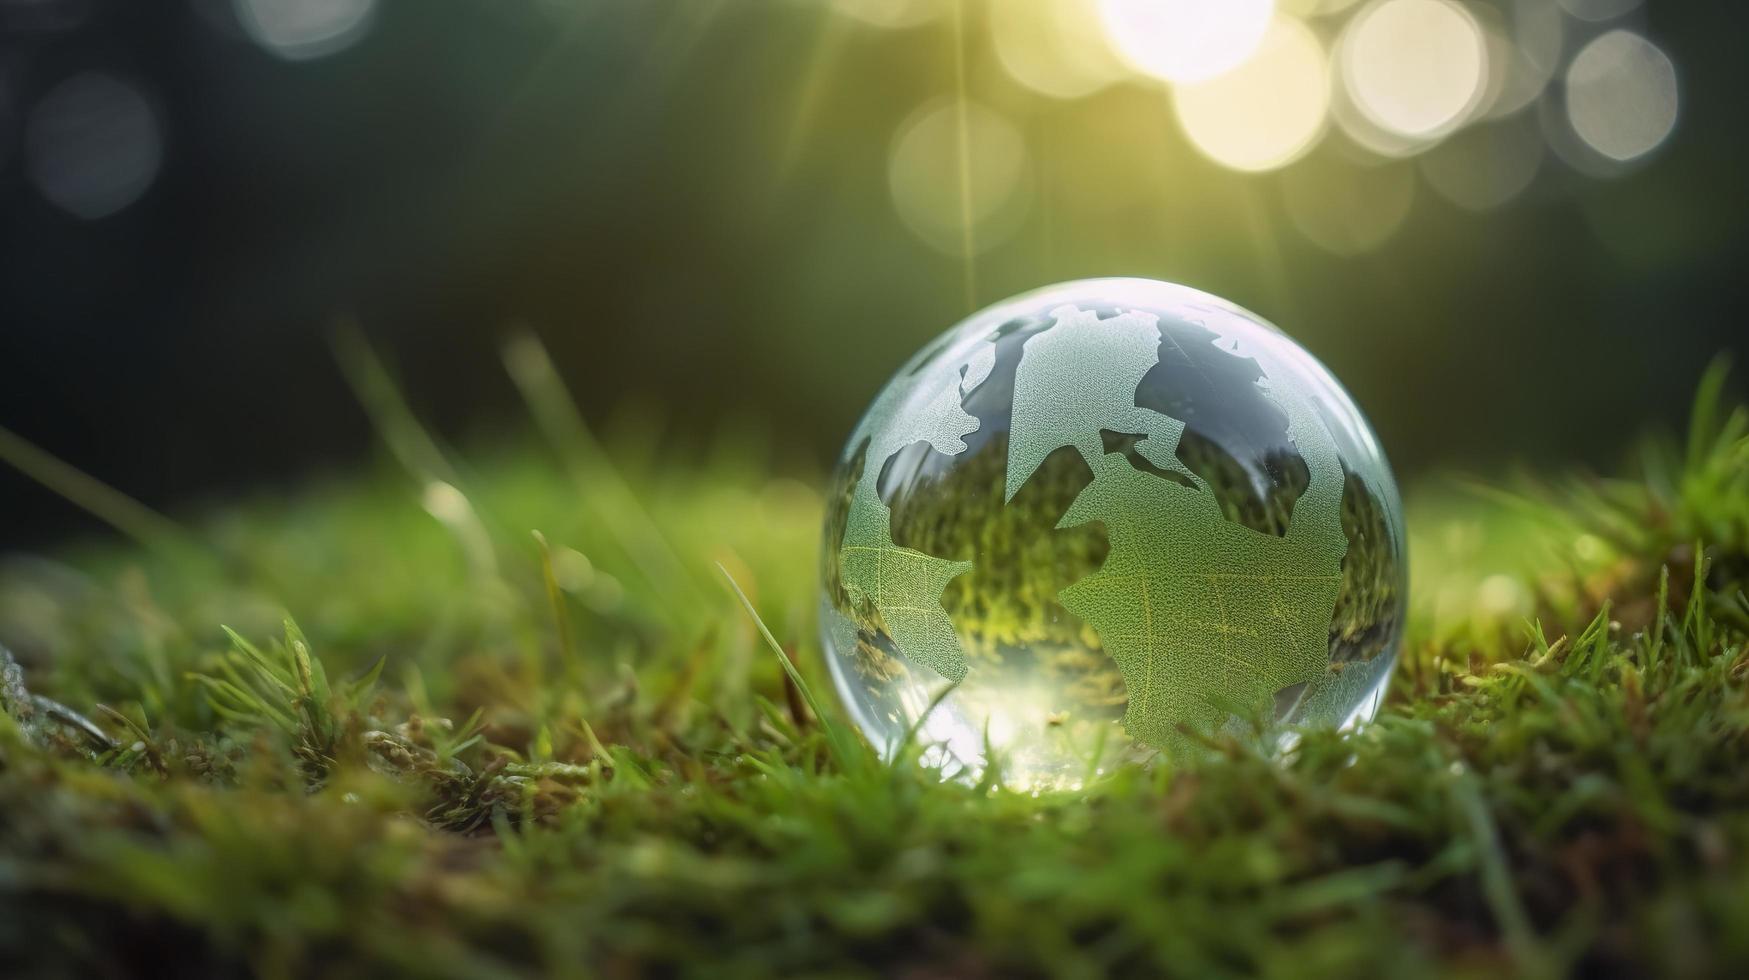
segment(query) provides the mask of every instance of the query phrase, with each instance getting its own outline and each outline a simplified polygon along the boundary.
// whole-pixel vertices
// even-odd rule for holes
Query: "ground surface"
[[[1279,763],[1231,741],[1058,798],[937,781],[909,760],[886,766],[837,721],[811,630],[823,480],[774,478],[771,445],[754,431],[727,429],[687,468],[656,466],[635,431],[608,436],[609,455],[576,423],[537,350],[512,349],[509,361],[545,441],[518,449],[452,454],[429,442],[362,351],[348,362],[396,460],[374,476],[206,511],[173,525],[99,493],[12,446],[6,452],[136,537],[0,563],[0,634],[13,651],[0,703],[0,975],[158,975],[377,976],[901,974],[905,975],[1572,974],[1746,975],[1749,958],[1749,463],[1745,414],[1720,405],[1709,377],[1689,436],[1638,452],[1619,480],[1551,474],[1489,488],[1436,480],[1409,490],[1412,626],[1389,705],[1355,738],[1313,734]],[[800,668],[798,688],[717,569],[720,562]]]

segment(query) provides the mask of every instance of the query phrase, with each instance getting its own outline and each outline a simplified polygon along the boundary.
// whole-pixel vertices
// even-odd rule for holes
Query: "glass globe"
[[[834,682],[858,727],[888,753],[910,738],[950,774],[977,775],[995,758],[1006,785],[1028,788],[1068,787],[1125,760],[1146,760],[1228,732],[1285,748],[1308,726],[1353,726],[1374,716],[1395,660],[1406,602],[1404,534],[1394,478],[1370,427],[1332,375],[1296,343],[1261,318],[1214,296],[1163,281],[1108,279],[1072,282],[1021,295],[974,314],[921,351],[885,386],[850,438],[834,477],[822,553],[821,631]]]

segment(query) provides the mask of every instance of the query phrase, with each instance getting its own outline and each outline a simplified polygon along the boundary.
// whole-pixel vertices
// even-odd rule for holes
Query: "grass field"
[[[536,421],[527,443],[451,452],[428,439],[362,348],[345,359],[391,450],[375,472],[163,519],[60,470],[8,437],[5,453],[128,534],[0,563],[0,633],[12,649],[0,702],[0,975],[502,976],[1029,975],[1749,975],[1749,412],[1722,402],[1723,368],[1703,379],[1689,433],[1632,451],[1617,478],[1543,472],[1486,484],[1432,478],[1410,488],[1411,628],[1388,705],[1359,735],[1311,734],[1283,761],[1231,741],[1061,797],[1005,791],[998,771],[977,785],[942,783],[908,757],[886,765],[838,720],[812,631],[824,475],[786,475],[768,434],[729,426],[679,465],[627,425],[596,438],[581,427],[537,348],[515,347],[507,360]],[[798,670],[794,682],[728,583],[731,576]]]

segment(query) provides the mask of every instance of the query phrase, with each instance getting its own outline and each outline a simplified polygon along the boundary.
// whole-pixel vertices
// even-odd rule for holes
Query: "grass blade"
[[[855,757],[841,728],[829,719],[822,706],[796,665],[792,662],[766,625],[745,593],[726,568],[719,562],[717,566],[744,609],[792,682],[797,688],[826,735],[836,761],[843,767],[848,767]]]
[[[4,426],[0,426],[0,460],[149,550],[204,554],[181,527],[163,515],[35,445]]]

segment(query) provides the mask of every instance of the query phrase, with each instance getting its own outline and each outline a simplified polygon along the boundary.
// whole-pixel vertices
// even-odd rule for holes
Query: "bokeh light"
[[[235,10],[238,21],[250,38],[265,49],[286,60],[306,60],[331,54],[349,47],[365,35],[374,19],[376,0],[235,0]]]
[[[134,83],[95,70],[73,76],[55,86],[32,108],[25,134],[26,167],[32,183],[46,200],[68,213],[87,220],[101,218],[124,209],[144,194],[156,177],[162,162],[163,138],[158,117],[147,98]]]
[[[1331,118],[1352,145],[1362,151],[1367,162],[1377,162],[1378,158],[1408,157],[1429,146],[1429,140],[1409,138],[1378,125],[1357,106],[1347,86],[1338,83],[1332,86],[1331,99]],[[1334,61],[1333,74],[1337,73]]]
[[[1559,0],[1560,6],[1577,19],[1589,21],[1601,21],[1610,20],[1628,13],[1640,5],[1640,0]]]
[[[1546,150],[1542,133],[1534,118],[1519,116],[1511,119],[1475,124],[1455,134],[1422,156],[1417,162],[1429,186],[1442,197],[1465,210],[1485,211],[1504,206],[1529,187],[1539,170]]]
[[[1544,91],[1559,67],[1564,44],[1565,26],[1561,11],[1549,0],[1508,0],[1501,6],[1472,6],[1468,8],[1482,24],[1486,43],[1488,71],[1482,103],[1485,118],[1503,118],[1527,109]]]
[[[1117,50],[1136,70],[1169,82],[1194,82],[1210,79],[1237,67],[1254,53],[1262,41],[1274,14],[1274,0],[1099,0],[1106,33]]]
[[[1349,24],[1341,40],[1339,56],[1343,84],[1361,114],[1386,131],[1411,140],[1432,140],[1460,126],[1477,106],[1483,93],[1487,61],[1484,39],[1477,21],[1466,9],[1445,0],[1382,0],[1360,11]]]
[[[1566,109],[1572,129],[1589,147],[1610,160],[1624,162],[1646,155],[1663,142],[1674,128],[1678,112],[1678,91],[1674,65],[1661,49],[1642,36],[1626,30],[1612,30],[1592,40],[1575,57],[1566,74]]]
[[[1319,40],[1302,22],[1280,16],[1272,22],[1255,54],[1235,69],[1210,80],[1176,86],[1173,97],[1179,120],[1192,144],[1214,160],[1237,170],[1255,171],[1274,169],[1295,160],[1314,144],[1326,127],[1329,109],[1329,78],[1326,58]]]
[[[950,4],[937,0],[829,0],[833,10],[850,18],[874,27],[892,29],[916,27],[935,19],[950,9]]]
[[[1125,77],[1123,69],[1099,29],[1098,0],[1030,0],[1026,2],[995,2],[987,5],[991,38],[998,60],[1011,78],[1034,91],[1053,98],[1071,99],[1089,95]]]
[[[1295,229],[1320,249],[1345,258],[1372,251],[1382,245],[1403,225],[1411,209],[1417,183],[1412,165],[1405,162],[1386,162],[1364,167],[1323,152],[1281,173],[1284,206]]]
[[[1339,13],[1354,4],[1358,0],[1278,0],[1277,9],[1281,12],[1302,18],[1324,17]]]
[[[1023,219],[1028,201],[1030,166],[1024,139],[1018,130],[1000,114],[976,102],[945,99],[925,105],[898,126],[889,158],[889,186],[894,207],[905,226],[930,246],[950,255],[970,255],[984,250],[1011,236]]]

